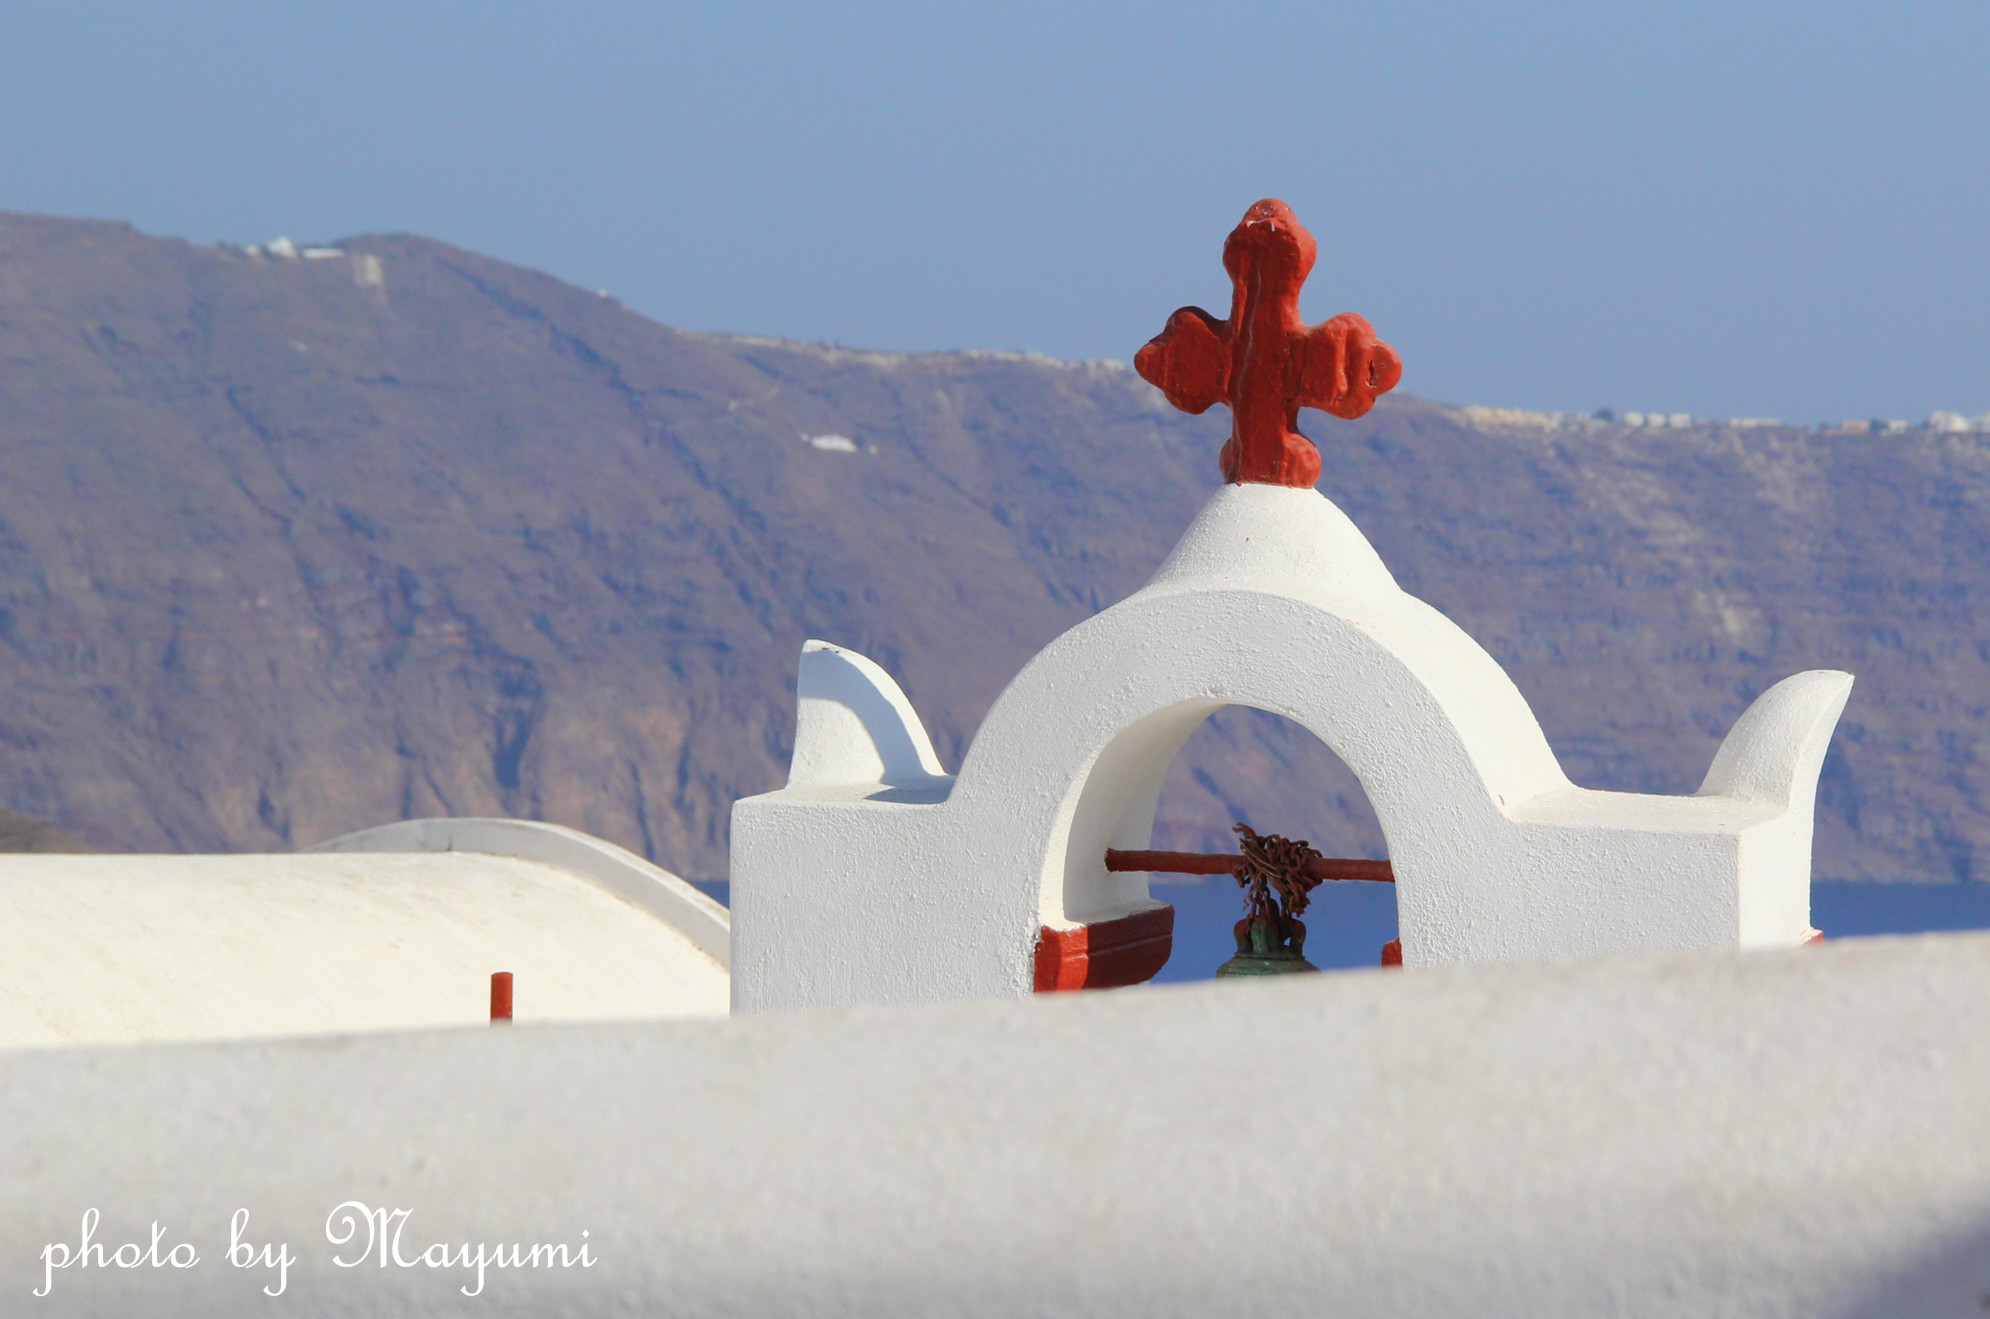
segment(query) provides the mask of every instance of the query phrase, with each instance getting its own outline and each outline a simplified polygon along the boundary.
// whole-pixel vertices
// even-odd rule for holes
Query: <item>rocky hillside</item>
[[[1140,585],[1213,485],[1224,417],[1182,418],[1125,369],[975,354],[900,356],[678,332],[554,279],[420,238],[360,238],[315,261],[159,240],[115,224],[0,215],[0,802],[113,849],[283,849],[406,815],[512,813],[569,823],[627,844],[692,877],[722,877],[729,803],[782,781],[800,641],[818,635],[866,651],[901,678],[952,764],[1005,680],[1055,633]],[[1983,437],[1505,424],[1399,395],[1356,424],[1307,414],[1327,456],[1322,487],[1365,528],[1405,585],[1447,611],[1509,666],[1578,782],[1689,791],[1744,702],[1790,670],[1833,665],[1860,675],[1822,790],[1818,873],[1843,879],[1967,877],[1990,830],[1980,744],[1990,692],[1990,629],[1974,604],[1990,587],[1990,452]],[[1196,736],[1162,809],[1167,842],[1217,843],[1234,817],[1351,853],[1381,846],[1357,786],[1317,743],[1267,717],[1229,713]],[[1128,326],[1128,354],[1155,327]]]

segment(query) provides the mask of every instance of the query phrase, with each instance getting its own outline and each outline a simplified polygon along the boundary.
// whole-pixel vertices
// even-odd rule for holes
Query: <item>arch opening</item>
[[[1047,858],[1042,914],[1046,933],[1062,922],[1118,931],[1117,938],[1140,932],[1150,916],[1172,921],[1172,944],[1159,968],[1135,978],[1174,981],[1207,979],[1236,950],[1232,928],[1244,910],[1241,890],[1230,877],[1107,871],[1106,849],[1179,851],[1234,856],[1239,848],[1231,826],[1241,821],[1260,832],[1307,840],[1327,857],[1387,860],[1385,832],[1356,774],[1312,729],[1270,710],[1201,699],[1157,711],[1123,730],[1100,754],[1073,793],[1060,848]],[[1308,959],[1323,968],[1378,964],[1382,945],[1397,937],[1394,884],[1331,880],[1315,889],[1306,919]]]
[[[1192,733],[1168,770],[1157,802],[1151,836],[1153,850],[1233,854],[1237,848],[1234,824],[1307,841],[1326,857],[1386,860],[1389,852],[1380,822],[1357,776],[1327,744],[1301,724],[1264,710],[1230,705],[1215,711]],[[1155,982],[1206,980],[1234,952],[1233,925],[1243,914],[1242,892],[1231,877],[1154,874],[1149,894],[1175,908],[1174,949]],[[1383,945],[1398,937],[1395,885],[1333,880],[1314,889],[1306,915],[1308,960],[1324,969],[1377,965]]]

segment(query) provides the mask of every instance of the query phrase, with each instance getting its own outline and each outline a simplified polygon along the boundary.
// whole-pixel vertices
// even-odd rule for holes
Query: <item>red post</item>
[[[513,973],[506,971],[492,973],[490,988],[490,1018],[493,1025],[511,1023],[513,1015]]]

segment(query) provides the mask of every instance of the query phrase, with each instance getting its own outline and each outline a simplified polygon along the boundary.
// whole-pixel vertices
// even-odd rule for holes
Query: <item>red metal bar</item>
[[[496,972],[491,975],[490,994],[490,1017],[492,1024],[509,1024],[513,1016],[513,972]]]
[[[1193,874],[1231,874],[1240,859],[1237,855],[1108,849],[1105,854],[1105,867],[1109,872],[1152,871]],[[1323,858],[1308,864],[1308,874],[1323,880],[1351,880],[1394,883],[1393,869],[1388,861],[1336,858]]]
[[[1127,851],[1109,848],[1105,854],[1105,866],[1108,871],[1153,871],[1195,874],[1227,874],[1232,872],[1239,859],[1236,855],[1208,854],[1156,851]]]

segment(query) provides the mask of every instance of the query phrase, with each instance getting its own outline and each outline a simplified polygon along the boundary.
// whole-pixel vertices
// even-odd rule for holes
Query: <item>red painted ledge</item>
[[[1035,952],[1035,991],[1040,993],[1110,988],[1142,983],[1152,978],[1166,963],[1172,951],[1174,908],[1164,907],[1064,931],[1042,926]]]

